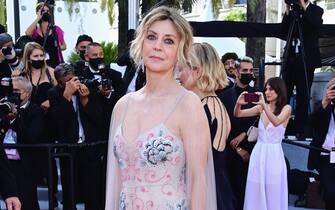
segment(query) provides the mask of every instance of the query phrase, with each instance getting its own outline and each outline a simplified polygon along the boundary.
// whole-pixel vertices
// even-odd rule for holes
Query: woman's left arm
[[[215,186],[211,186],[209,181],[210,177],[208,174],[214,174],[214,171],[210,172],[210,170],[214,168],[210,166],[214,163],[212,161],[211,147],[209,125],[201,102],[197,96],[192,94],[187,94],[184,98],[182,108],[183,110],[179,113],[185,113],[180,118],[180,131],[183,142],[185,148],[187,173],[186,172],[187,188],[187,195],[189,199],[189,204],[192,210],[209,210],[209,203],[212,203],[209,198],[213,195],[215,199]],[[206,193],[212,190],[213,188],[213,193]]]
[[[64,38],[64,33],[62,29],[58,26],[56,26],[56,32],[57,34],[60,47],[60,48],[62,51],[66,50],[67,46]]]
[[[279,126],[279,125],[284,123],[287,122],[291,115],[291,106],[289,105],[285,105],[282,109],[279,115],[276,116],[272,111],[269,106],[266,105],[263,94],[261,92],[260,94],[260,98],[259,102],[256,102],[262,106],[264,111],[271,123],[275,126]]]

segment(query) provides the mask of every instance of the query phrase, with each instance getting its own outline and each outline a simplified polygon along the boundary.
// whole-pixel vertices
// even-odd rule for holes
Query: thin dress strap
[[[121,125],[123,126],[126,114],[128,110],[129,101],[131,100],[131,93],[128,93],[128,97],[127,98],[125,110],[123,111],[121,119]]]
[[[178,97],[175,102],[175,103],[172,108],[167,114],[164,118],[162,122],[162,124],[165,124],[168,119],[170,116],[174,111],[183,97],[186,93],[186,92],[184,89],[181,94]]]

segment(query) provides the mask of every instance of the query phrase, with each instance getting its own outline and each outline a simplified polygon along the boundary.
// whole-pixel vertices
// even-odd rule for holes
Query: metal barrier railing
[[[55,152],[55,148],[76,148],[93,147],[107,145],[108,141],[99,141],[97,142],[87,143],[75,144],[65,143],[43,144],[0,144],[0,147],[7,148],[27,148],[31,149],[38,148],[47,148],[48,156],[48,192],[49,210],[53,210],[54,208],[53,184],[51,180],[53,180],[53,171],[52,162],[54,158],[59,157],[68,157],[70,164],[70,194],[71,198],[70,199],[70,205],[75,209],[74,181],[74,164],[72,154],[71,152]],[[301,147],[308,149],[316,150],[322,152],[329,153],[328,150],[303,143],[300,141],[288,140],[287,138],[283,140],[283,143],[289,144]]]
[[[311,150],[315,150],[326,153],[330,153],[330,151],[323,148],[316,147],[312,145],[307,145],[303,143],[301,142],[303,141],[299,141],[289,140],[287,138],[283,140],[283,143],[289,144],[305,148]]]
[[[70,172],[69,170],[70,176],[70,185],[69,189],[70,193],[70,200],[69,198],[71,209],[69,210],[75,210],[75,205],[74,182],[74,166],[73,155],[70,151],[68,152],[56,152],[55,149],[73,148],[96,147],[100,146],[107,145],[108,141],[96,141],[98,142],[82,143],[81,144],[75,143],[63,143],[41,144],[0,144],[0,147],[5,149],[6,148],[13,149],[13,148],[17,149],[22,148],[33,149],[37,149],[46,148],[48,155],[48,202],[49,210],[54,210],[54,195],[53,197],[54,187],[52,181],[54,179],[53,174],[53,159],[59,157],[69,157]]]

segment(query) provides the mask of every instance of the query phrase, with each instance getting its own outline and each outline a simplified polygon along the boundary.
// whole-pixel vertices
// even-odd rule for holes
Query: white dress
[[[288,208],[287,170],[282,148],[281,143],[285,133],[285,128],[282,124],[278,126],[274,127],[270,121],[266,128],[263,122],[262,117],[260,117],[258,128],[259,133],[257,142],[253,150],[250,158],[244,204],[244,210],[287,210]]]

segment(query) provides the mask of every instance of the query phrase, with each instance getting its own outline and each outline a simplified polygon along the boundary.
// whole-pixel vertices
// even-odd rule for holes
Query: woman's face
[[[277,100],[278,95],[275,91],[271,86],[267,84],[265,88],[265,96],[267,101],[270,102]]]
[[[191,68],[187,66],[185,67],[180,67],[177,72],[177,78],[182,86],[187,89],[190,90],[194,89],[194,88],[196,85],[196,79],[195,74],[196,74],[195,70],[189,69]]]
[[[44,54],[42,50],[38,49],[34,49],[31,54],[29,59],[32,60],[44,60]]]
[[[177,61],[177,55],[180,39],[178,34],[173,23],[169,20],[164,20],[160,21],[155,21],[148,29],[147,33],[145,35],[142,51],[143,60],[148,72],[158,72],[173,71],[174,68]]]

